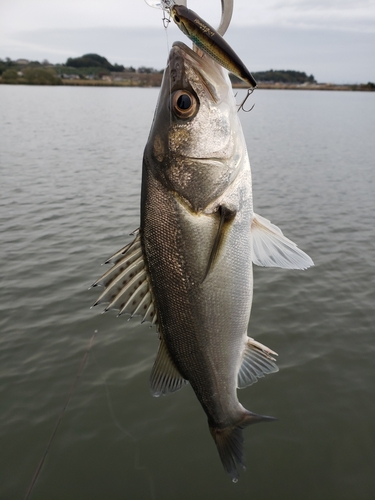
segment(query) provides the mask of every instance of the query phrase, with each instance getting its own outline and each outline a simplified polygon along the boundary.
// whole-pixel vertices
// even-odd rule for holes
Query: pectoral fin
[[[183,378],[179,372],[171,358],[164,340],[161,336],[158,353],[150,376],[150,388],[152,393],[155,397],[179,390],[183,386],[189,382]]]
[[[281,230],[268,220],[254,213],[251,229],[252,243],[252,259],[253,263],[259,266],[270,267],[278,267],[290,269],[306,269],[314,265],[313,261],[308,255],[298,248],[296,244],[284,236]]]
[[[275,358],[271,356],[278,355],[266,346],[248,337],[247,339],[247,343],[244,350],[242,363],[238,375],[238,388],[244,388],[256,382],[260,378],[264,377],[265,374],[276,372],[279,370],[275,362]]]
[[[226,226],[235,216],[236,213],[224,206],[219,206],[218,212],[219,218],[219,223],[218,228],[212,247],[210,255],[208,261],[205,274],[202,282],[206,279],[210,271],[214,264],[220,248],[223,242]]]

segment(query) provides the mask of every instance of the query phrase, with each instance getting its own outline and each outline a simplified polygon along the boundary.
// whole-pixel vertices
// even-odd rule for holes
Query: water
[[[279,353],[279,372],[240,392],[240,401],[252,411],[278,416],[278,423],[250,427],[244,431],[248,469],[234,486],[223,471],[202,410],[189,386],[169,397],[151,398],[147,383],[158,342],[153,328],[89,308],[98,291],[86,289],[103,271],[99,264],[130,240],[127,235],[139,226],[139,200],[142,153],[151,123],[158,89],[0,86],[0,91],[1,244],[0,357],[0,499],[23,499],[69,393],[90,338],[97,331],[89,358],[56,434],[31,498],[76,499],[242,499],[373,499],[375,495],[375,444],[374,319],[375,289],[374,160],[375,154],[374,127],[375,105],[373,94],[357,93],[282,91],[258,91],[250,98],[257,103],[252,113],[241,115],[252,165],[256,211],[279,225],[283,231],[313,258],[317,267],[304,272],[256,268],[254,298],[250,334]]]

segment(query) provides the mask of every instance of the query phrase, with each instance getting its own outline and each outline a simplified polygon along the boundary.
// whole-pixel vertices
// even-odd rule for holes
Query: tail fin
[[[243,419],[236,425],[230,427],[220,428],[209,426],[211,434],[215,442],[224,468],[231,478],[233,482],[237,482],[239,477],[238,466],[241,466],[244,470],[246,469],[244,460],[243,445],[244,441],[242,433],[243,428],[251,424],[277,420],[274,417],[258,415],[246,410]]]

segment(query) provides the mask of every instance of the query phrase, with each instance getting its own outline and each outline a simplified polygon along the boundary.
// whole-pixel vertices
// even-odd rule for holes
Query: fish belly
[[[217,234],[219,223],[217,209],[210,213],[196,213],[175,193],[170,192],[151,172],[146,172],[144,178],[141,223],[141,234],[144,251],[158,312],[159,330],[164,339],[172,360],[183,377],[190,382],[210,421],[220,426],[225,426],[237,421],[242,410],[236,395],[237,375],[246,339],[252,299],[252,275],[250,229],[252,215],[251,194],[251,182],[246,172],[236,181],[239,186],[233,186],[219,201],[222,205],[227,204],[237,212],[224,232],[218,253],[207,275],[206,271],[213,243]]]

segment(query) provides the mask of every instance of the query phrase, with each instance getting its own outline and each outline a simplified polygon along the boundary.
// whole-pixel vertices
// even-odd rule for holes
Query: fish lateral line
[[[238,469],[245,467],[242,428],[254,423],[272,421],[273,417],[257,415],[245,409],[238,400],[237,389],[247,387],[266,375],[278,371],[275,352],[245,334],[251,311],[253,285],[252,264],[293,269],[304,269],[312,265],[311,259],[269,221],[253,213],[251,174],[245,141],[228,75],[214,57],[194,44],[193,51],[180,41],[174,43],[170,54],[144,155],[141,187],[140,230],[133,242],[114,254],[109,260],[113,267],[93,284],[106,287],[96,303],[110,303],[105,309],[117,309],[122,314],[136,315],[156,326],[160,341],[158,353],[150,376],[150,388],[153,395],[158,396],[178,391],[189,382],[205,413],[224,468],[235,483],[238,479]],[[171,93],[191,88],[200,103],[192,120],[174,119],[170,113]],[[191,21],[193,32],[210,47],[214,38]],[[218,145],[227,145],[232,138],[233,149],[218,149]],[[203,84],[205,76],[211,85],[209,93]],[[222,0],[223,14],[227,5],[234,0]],[[217,95],[217,101],[210,98],[209,94]],[[152,2],[165,2],[174,0],[152,0]]]

